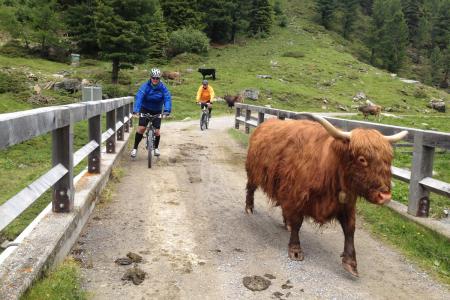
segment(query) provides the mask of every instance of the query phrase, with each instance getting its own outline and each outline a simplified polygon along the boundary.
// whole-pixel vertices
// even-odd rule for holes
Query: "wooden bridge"
[[[156,248],[154,243],[163,243],[166,254],[161,254],[161,262],[167,257],[172,257],[173,261],[167,261],[168,267],[175,262],[188,265],[185,276],[199,276],[192,264],[203,265],[200,253],[223,269],[234,268],[223,264],[223,258],[212,257],[211,251],[231,256],[239,255],[258,265],[258,257],[252,258],[252,250],[245,251],[243,244],[246,239],[261,256],[266,246],[270,248],[270,255],[283,255],[283,258],[266,258],[296,271],[285,271],[292,277],[298,270],[285,261],[285,240],[275,244],[268,242],[284,234],[282,228],[269,227],[278,216],[271,211],[267,216],[255,216],[264,220],[251,219],[249,226],[245,218],[236,218],[239,209],[243,211],[244,196],[243,163],[245,152],[236,148],[222,133],[227,128],[244,124],[246,133],[269,117],[301,119],[306,117],[299,113],[241,104],[237,104],[235,118],[213,119],[211,132],[200,133],[197,123],[166,123],[171,130],[171,146],[158,162],[155,169],[147,170],[144,163],[127,166],[130,172],[139,172],[145,178],[155,178],[150,184],[152,190],[161,191],[161,204],[143,191],[131,191],[124,187],[117,201],[119,211],[130,209],[134,214],[123,213],[123,225],[113,230],[106,225],[120,222],[114,218],[108,221],[108,214],[99,215],[99,219],[105,218],[105,226],[98,227],[88,223],[88,235],[111,233],[115,238],[128,227],[131,236],[136,235],[135,241],[143,238],[131,228],[150,227],[151,237],[158,236],[160,240],[140,246]],[[53,189],[52,214],[54,220],[43,229],[35,228],[0,255],[0,298],[14,298],[21,294],[41,271],[64,258],[72,247],[93,209],[97,196],[105,182],[118,153],[124,150],[131,121],[130,114],[133,98],[127,97],[0,115],[0,150],[45,133],[52,132],[53,140],[52,169],[0,207],[0,230],[8,224],[48,189]],[[399,206],[401,211],[407,211],[412,218],[445,233],[447,228],[430,219],[415,216],[427,216],[430,191],[450,197],[450,184],[431,178],[434,148],[450,149],[450,134],[406,128],[410,134],[407,141],[414,145],[413,166],[411,172],[393,167],[393,173],[396,178],[410,183],[410,202],[407,208]],[[259,298],[246,292],[230,292],[227,287],[222,287],[223,291],[207,292],[201,289],[211,287],[206,276],[200,276],[203,281],[190,285],[191,290],[173,294],[168,292],[163,295],[185,298],[208,295],[212,297]],[[393,134],[405,128],[325,117],[332,123],[347,130],[357,127],[374,127],[385,134]],[[78,151],[73,152],[73,125],[80,120],[89,120],[89,142]],[[345,281],[345,276],[333,268],[331,273],[343,277],[337,281],[350,292],[324,292],[323,297],[351,295],[350,290],[360,284]],[[73,170],[86,156],[88,160],[87,171],[75,179]],[[130,243],[121,239],[104,240],[111,247],[127,247]],[[167,236],[184,236],[184,246],[174,247],[173,241],[167,241]],[[309,242],[321,249],[328,247],[340,247],[342,242],[321,244],[313,239]],[[232,248],[226,250],[212,248],[217,238],[227,240],[222,243]],[[98,242],[85,238],[86,249],[95,250]],[[325,257],[336,251],[330,253],[304,246],[306,254],[316,251]],[[205,239],[204,246],[199,240],[195,250],[193,246],[197,230],[203,233],[200,239]],[[378,298],[366,291],[352,295],[355,299],[367,297]],[[247,269],[256,272],[257,268],[244,263],[237,270],[242,273]],[[186,185],[178,186],[172,183],[184,180],[173,176],[182,171]],[[306,264],[305,268],[318,276],[324,272]],[[369,246],[357,245],[369,252],[375,243],[367,237]],[[137,179],[127,177],[122,184],[130,187]],[[157,231],[159,225],[152,220],[160,220],[164,226],[160,230],[167,233],[161,236]],[[180,226],[184,222],[191,224],[190,218],[200,218],[199,224]],[[33,257],[30,261],[28,251],[47,257],[45,259]],[[360,264],[375,268],[368,259],[361,258]],[[433,287],[434,295],[437,300],[442,293],[439,287]],[[30,236],[42,236],[36,245],[32,245]],[[331,232],[321,234],[332,240],[336,234],[332,228]],[[156,274],[170,281],[169,275],[155,269]],[[373,287],[375,283],[375,277],[367,275],[369,282],[363,281]],[[399,284],[412,274],[397,275]],[[412,279],[412,284],[419,288],[424,285],[418,279]],[[102,115],[106,114],[106,130],[102,133]],[[315,228],[306,229],[306,237],[313,237]],[[185,251],[188,247],[189,259],[179,255],[178,251]],[[156,179],[155,172],[165,173],[165,178]],[[314,298],[320,296],[318,286],[316,292],[307,295]],[[386,258],[387,262],[395,264],[395,255]],[[51,249],[41,246],[46,243],[58,245]],[[111,286],[102,290],[112,297]],[[283,272],[281,268],[271,265],[279,275]],[[64,220],[57,215],[70,216],[70,221]],[[222,278],[231,280],[230,274],[225,272]],[[144,205],[150,205],[154,208],[150,213]],[[252,230],[259,238],[248,236]],[[95,274],[87,272],[86,276],[96,278]],[[127,293],[141,299],[127,288]],[[131,194],[136,201],[125,199]],[[234,232],[233,228],[242,229],[241,233]],[[168,143],[164,134],[161,143]],[[194,194],[182,194],[187,189]],[[207,223],[212,227],[202,230]],[[213,191],[209,191],[206,185],[211,185]],[[235,260],[227,262],[234,266]],[[213,268],[208,272],[219,272]],[[102,152],[102,142],[106,146]],[[192,212],[188,207],[196,207]],[[42,237],[46,233],[52,237]],[[260,214],[264,211],[259,207]]]

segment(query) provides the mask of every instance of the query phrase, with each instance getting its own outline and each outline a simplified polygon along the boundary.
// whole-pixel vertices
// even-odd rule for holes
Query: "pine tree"
[[[450,0],[444,0],[440,6],[435,18],[432,30],[432,37],[433,45],[437,45],[441,49],[446,49],[450,40]]]
[[[350,34],[353,30],[353,25],[357,19],[357,12],[358,0],[342,0],[341,3],[343,11],[342,25],[343,31],[343,37],[347,39],[348,39]]]
[[[410,43],[417,47],[418,43],[419,35],[419,29],[420,21],[423,15],[422,6],[422,0],[407,0],[404,5],[403,11],[408,28],[409,32],[409,39]]]
[[[59,41],[58,33],[62,28],[62,23],[60,20],[60,16],[56,9],[56,0],[32,0],[29,4],[31,11],[31,21],[32,33],[31,35],[34,41],[40,44],[41,56],[45,57],[48,53],[47,51],[50,46],[58,45]]]
[[[163,13],[159,3],[157,3],[156,10],[153,16],[152,20],[150,24],[151,28],[153,29],[149,39],[150,44],[149,51],[149,57],[156,59],[164,59],[167,57],[167,53],[166,53],[169,41],[168,33],[167,30],[167,26],[164,20]]]
[[[17,9],[16,7],[0,6],[0,30],[7,32],[14,38],[22,38],[22,32],[24,28],[17,18]]]
[[[231,40],[231,36],[233,21],[232,15],[236,7],[234,1],[218,0],[199,0],[199,10],[204,12],[204,19],[203,23],[206,24],[205,32],[210,39],[214,42],[228,42]]]
[[[186,27],[190,27],[201,30],[205,27],[202,22],[204,15],[199,9],[198,4],[199,0],[160,0],[160,2],[165,20],[168,27],[169,31],[172,31]]]
[[[448,45],[446,49],[443,51],[442,58],[443,63],[442,66],[442,75],[443,73],[442,79],[439,85],[440,88],[447,89],[449,86],[450,65],[450,45]]]
[[[316,6],[321,18],[321,23],[326,29],[330,29],[330,26],[333,15],[336,8],[336,4],[335,0],[316,0]]]
[[[103,57],[112,60],[112,82],[117,83],[121,62],[132,63],[139,63],[144,61],[148,56],[152,31],[151,24],[156,8],[156,2],[148,0],[98,0],[97,5],[97,9],[94,15],[97,32],[98,44]]]
[[[416,46],[420,49],[427,48],[431,47],[431,23],[428,17],[427,16],[423,16],[419,21],[419,23],[417,35]]]
[[[382,32],[380,42],[381,49],[384,49],[379,54],[383,61],[383,64],[385,68],[392,72],[397,72],[399,69],[403,61],[406,54],[406,49],[408,42],[408,29],[401,7],[400,0],[393,0],[388,3],[387,16],[386,20],[382,28]]]
[[[433,84],[438,85],[442,79],[442,62],[443,64],[442,58],[441,51],[437,45],[432,51],[430,57],[430,63],[431,69],[430,67],[431,75],[431,80]]]
[[[232,19],[231,40],[234,44],[237,34],[240,33],[247,32],[249,27],[250,22],[249,17],[250,19],[251,2],[244,0],[233,0],[234,6],[232,13],[231,11]]]
[[[273,11],[274,9],[274,14],[278,16],[283,14],[283,12],[282,5],[280,0],[276,0],[274,4]]]
[[[253,0],[252,5],[250,12],[250,22],[249,26],[250,30],[254,35],[259,34],[269,34],[273,20],[272,18],[273,14],[272,6],[270,4],[268,0]]]
[[[368,38],[368,46],[370,47],[371,51],[370,63],[373,65],[376,65],[376,60],[378,53],[382,51],[380,48],[380,40],[382,36],[382,29],[384,26],[387,16],[387,11],[386,0],[375,0],[373,7],[372,21]]]
[[[22,39],[25,43],[28,49],[32,43],[39,45],[41,56],[47,56],[49,47],[59,45],[63,39],[60,33],[63,31],[63,24],[61,21],[60,15],[57,9],[56,0],[30,0],[28,1],[21,1],[16,3],[12,2],[5,3],[6,7],[1,7],[0,18],[0,26],[5,30],[10,33],[12,37]]]
[[[360,5],[363,13],[370,16],[372,13],[373,0],[359,0]]]
[[[67,8],[64,13],[64,18],[67,25],[68,33],[72,41],[76,42],[80,52],[86,54],[97,54],[99,50],[97,40],[97,34],[95,26],[94,16],[92,13],[96,9],[94,0],[88,0],[84,2],[70,6],[67,3]]]

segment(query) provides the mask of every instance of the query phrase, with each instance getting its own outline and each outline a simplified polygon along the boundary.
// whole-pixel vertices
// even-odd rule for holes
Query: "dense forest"
[[[344,0],[340,1],[332,0],[316,0],[316,7],[318,15],[317,21],[326,28],[338,32],[348,40],[361,42],[365,48],[359,51],[359,56],[372,65],[386,69],[392,72],[398,72],[406,68],[412,69],[415,77],[428,84],[448,88],[449,84],[450,54],[450,0]]]
[[[271,26],[288,26],[290,18],[297,17],[296,10],[289,9],[300,3],[294,0],[160,0],[0,0],[0,32],[6,32],[12,39],[9,43],[20,43],[26,51],[54,60],[65,60],[71,52],[112,61],[112,82],[117,82],[119,70],[149,60],[164,61],[184,52],[206,54],[211,43],[216,44],[234,43],[238,39],[244,37],[264,38],[271,34]],[[448,88],[450,63],[450,0],[308,0],[311,10],[302,13],[301,17],[310,18],[327,29],[338,33],[355,48],[358,58],[375,66],[412,77],[430,85]]]

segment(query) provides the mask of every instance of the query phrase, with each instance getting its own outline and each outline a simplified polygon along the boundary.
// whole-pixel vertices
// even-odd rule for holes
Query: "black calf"
[[[199,68],[198,71],[199,72],[202,74],[203,78],[204,81],[206,75],[207,76],[212,76],[213,81],[214,80],[216,79],[215,75],[215,71],[217,71],[213,68],[207,68],[209,69],[203,68]]]

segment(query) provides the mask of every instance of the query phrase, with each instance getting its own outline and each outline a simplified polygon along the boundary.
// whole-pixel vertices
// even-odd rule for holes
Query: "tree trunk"
[[[449,70],[447,69],[444,74],[444,77],[441,82],[439,86],[440,88],[445,89],[449,87]]]
[[[119,60],[118,58],[114,58],[113,60],[112,71],[112,82],[113,84],[117,84],[118,83],[119,65]]]
[[[373,47],[371,50],[370,64],[373,66],[374,66],[375,60],[375,50]]]
[[[42,37],[41,46],[41,57],[44,57],[42,58],[46,57],[46,53],[45,49],[46,45],[46,40],[45,36]]]
[[[29,50],[30,50],[30,47],[27,35],[25,34],[23,34],[24,42],[25,40],[26,49]]]

